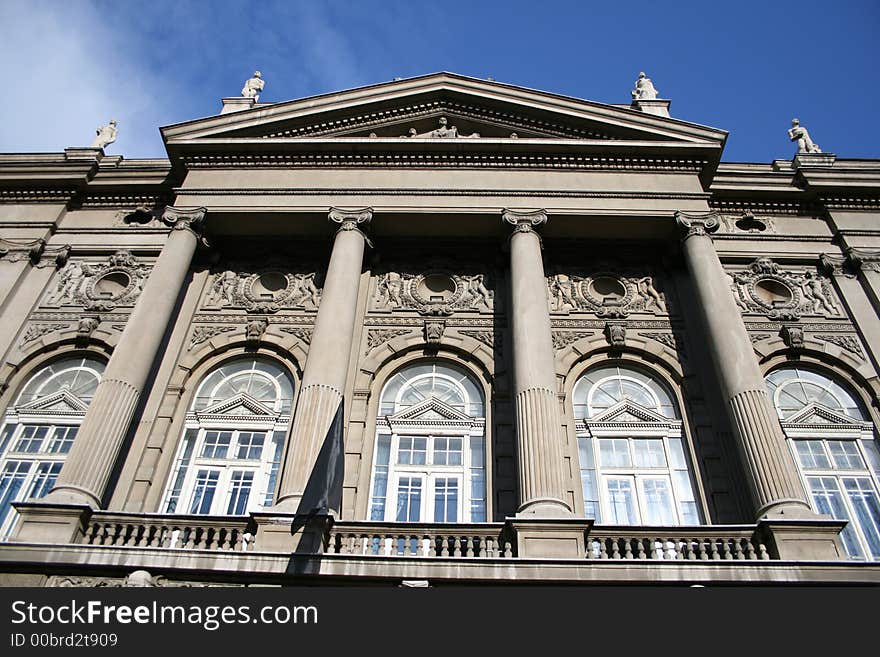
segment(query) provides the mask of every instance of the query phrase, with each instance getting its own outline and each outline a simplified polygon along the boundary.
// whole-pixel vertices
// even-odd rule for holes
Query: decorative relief
[[[683,343],[680,337],[672,333],[642,333],[642,337],[648,338],[656,341],[680,353],[684,351]]]
[[[723,215],[720,217],[721,225],[720,232],[727,233],[772,234],[776,232],[772,218],[766,217],[758,217],[752,211],[747,209],[742,211],[740,215]]]
[[[43,305],[58,307],[66,305],[78,305],[94,311],[108,311],[120,306],[133,306],[147,279],[151,268],[126,251],[120,249],[104,263],[92,263],[76,260],[68,262],[59,273],[55,289],[49,293]]]
[[[757,258],[746,270],[728,273],[735,298],[741,309],[746,312],[766,315],[772,319],[790,321],[805,316],[840,317],[841,313],[828,278],[811,269],[796,271],[783,270],[768,257]]]
[[[22,344],[26,344],[35,340],[46,334],[66,328],[70,325],[66,324],[32,324],[26,330],[22,338]]]
[[[585,311],[595,313],[598,318],[624,318],[633,313],[648,313],[656,315],[667,315],[667,307],[664,295],[658,291],[653,276],[626,276],[611,270],[604,270],[585,276],[563,273],[558,273],[549,277],[547,282],[550,310],[555,313],[565,313],[573,311]]]
[[[771,337],[771,334],[750,334],[750,340],[755,343],[762,341]]]
[[[849,335],[814,335],[815,339],[831,343],[836,345],[856,355],[860,359],[864,361],[865,357],[860,344],[856,337]]]
[[[444,319],[426,319],[424,326],[424,334],[427,344],[432,345],[439,345],[445,332],[446,325]]]
[[[455,274],[446,269],[437,268],[418,274],[390,271],[377,276],[372,306],[373,310],[382,311],[409,310],[428,315],[450,315],[456,312],[467,311],[491,311],[494,306],[494,294],[487,286],[487,278],[485,274],[463,275]]]
[[[84,316],[80,318],[77,327],[77,334],[78,338],[87,338],[96,330],[100,323],[100,317],[94,316]]]
[[[801,351],[804,346],[804,332],[802,327],[792,324],[785,324],[780,330],[779,334],[785,345],[793,351]]]
[[[190,349],[220,334],[233,331],[238,328],[235,326],[197,326],[193,329],[190,341]]]
[[[626,322],[614,321],[610,321],[605,323],[605,330],[604,332],[606,339],[613,349],[620,349],[625,346],[626,336]]]
[[[365,355],[374,349],[384,344],[397,337],[410,333],[412,329],[379,329],[375,330],[369,330],[367,334],[367,348]]]
[[[299,327],[281,327],[278,329],[282,332],[293,335],[306,345],[310,345],[312,334],[312,329]]]
[[[215,274],[203,305],[203,309],[243,309],[249,312],[273,313],[283,309],[300,309],[308,311],[315,311],[320,303],[321,290],[316,282],[316,273],[312,272],[293,273],[280,264],[270,264],[255,272],[241,272],[226,270]]]
[[[552,331],[552,342],[555,350],[561,350],[579,340],[594,335],[594,332],[572,331]]]
[[[494,331],[486,330],[458,330],[459,333],[473,338],[493,349],[497,346],[500,351],[502,344],[502,334],[496,335]]]
[[[267,319],[263,318],[257,318],[247,322],[245,326],[245,336],[247,345],[253,348],[258,346],[269,324]]]

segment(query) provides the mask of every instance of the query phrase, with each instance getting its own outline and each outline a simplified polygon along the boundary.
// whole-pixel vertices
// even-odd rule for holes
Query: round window
[[[437,302],[442,303],[448,301],[455,295],[456,289],[456,282],[449,276],[441,274],[431,274],[424,277],[419,286],[419,291],[422,297],[430,302]]]
[[[117,298],[123,294],[128,288],[131,282],[129,277],[126,273],[119,271],[109,273],[98,280],[94,285],[94,289],[98,296],[113,299]]]
[[[626,289],[622,282],[618,279],[610,276],[602,276],[594,279],[591,283],[592,292],[596,296],[603,299],[614,300],[622,299],[626,294]]]
[[[793,293],[787,286],[780,282],[773,279],[761,279],[755,285],[755,292],[759,299],[768,305],[773,306],[785,305],[791,301],[793,297]]]
[[[254,291],[257,295],[273,297],[275,293],[285,290],[288,286],[288,282],[286,276],[279,272],[267,272],[260,275],[254,285]]]

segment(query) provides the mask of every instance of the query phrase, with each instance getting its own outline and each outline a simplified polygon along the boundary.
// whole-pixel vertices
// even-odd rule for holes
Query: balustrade
[[[82,542],[89,545],[200,550],[249,551],[254,549],[254,529],[249,518],[233,517],[182,516],[168,516],[133,514],[101,513],[93,515],[88,524]]]

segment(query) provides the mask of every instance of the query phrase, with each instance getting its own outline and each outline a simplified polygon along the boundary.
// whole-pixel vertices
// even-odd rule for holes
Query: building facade
[[[721,162],[726,132],[669,117],[669,102],[635,89],[631,105],[608,105],[444,73],[287,102],[261,105],[255,97],[225,98],[220,115],[162,128],[168,159],[128,160],[95,147],[45,154],[0,154],[0,536],[0,582],[23,585],[278,585],[307,582],[553,583],[880,582],[880,410],[880,161],[843,159],[818,150],[796,125],[797,155],[767,164]]]

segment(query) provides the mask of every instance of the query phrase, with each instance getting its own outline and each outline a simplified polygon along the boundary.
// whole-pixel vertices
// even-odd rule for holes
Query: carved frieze
[[[368,331],[367,336],[367,348],[365,354],[397,337],[411,333],[413,329],[405,328],[403,329],[373,329]]]
[[[585,311],[590,312],[601,318],[624,318],[633,313],[645,313],[657,315],[667,315],[667,306],[665,296],[658,290],[653,275],[627,275],[619,271],[609,269],[597,271],[588,275],[579,275],[560,272],[548,277],[547,281],[550,310],[554,313],[566,313],[574,311]]]
[[[503,334],[499,333],[497,335],[494,331],[488,330],[458,330],[459,333],[473,338],[493,349],[496,347],[500,350],[502,347],[502,338]]]
[[[46,334],[66,328],[70,325],[66,324],[31,324],[26,330],[22,338],[22,344],[26,344],[35,340]]]
[[[733,293],[737,303],[743,312],[764,315],[772,319],[788,321],[807,316],[838,317],[842,315],[829,279],[814,268],[795,270],[783,269],[769,257],[757,258],[746,270],[728,272]]]
[[[436,268],[420,273],[389,271],[377,276],[371,309],[378,311],[392,311],[403,310],[414,311],[427,315],[450,315],[457,312],[479,311],[491,311],[494,306],[494,293],[489,288],[490,284],[486,274],[459,275],[446,269]]]
[[[662,332],[664,333],[641,333],[642,337],[648,338],[656,341],[680,353],[684,351],[682,341],[680,337],[672,333]]]
[[[127,251],[119,250],[105,261],[97,263],[80,260],[70,260],[59,272],[54,289],[50,291],[42,305],[48,307],[60,307],[69,305],[80,306],[93,311],[109,311],[118,307],[133,306],[141,292],[150,272],[151,268]]]
[[[278,329],[282,332],[293,335],[306,345],[310,345],[312,334],[312,329],[300,327],[281,327]]]
[[[273,263],[254,271],[237,271],[230,269],[214,274],[202,308],[207,309],[243,309],[249,312],[274,313],[284,309],[300,309],[308,311],[315,311],[320,303],[321,289],[317,282],[317,275],[314,271],[306,272],[295,272],[280,263]]]
[[[858,340],[855,336],[849,335],[830,335],[825,334],[821,335],[814,335],[815,339],[834,344],[855,355],[861,360],[865,359],[864,353]]]
[[[228,326],[195,326],[193,329],[190,340],[190,349],[220,334],[234,331],[239,327],[226,325]]]

